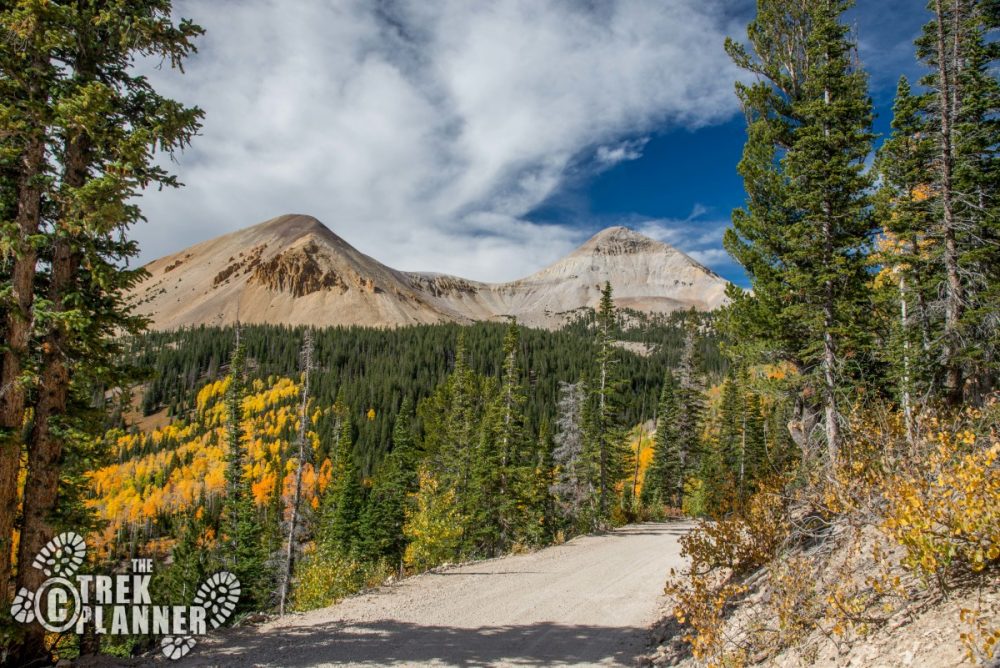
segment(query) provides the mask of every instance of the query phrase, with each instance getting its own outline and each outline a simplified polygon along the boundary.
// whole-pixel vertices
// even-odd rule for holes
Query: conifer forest
[[[683,568],[667,568],[652,589],[668,601],[647,665],[764,666],[779,656],[831,666],[869,642],[871,666],[904,651],[886,644],[931,610],[967,665],[995,666],[1000,648],[1000,1],[940,0],[907,3],[925,24],[907,56],[923,75],[899,78],[887,132],[876,132],[876,114],[851,0],[755,0],[751,20],[719,45],[731,65],[744,142],[739,162],[717,167],[739,174],[743,204],[729,214],[720,246],[746,280],[729,282],[719,309],[648,309],[602,280],[599,297],[556,327],[530,327],[514,317],[390,326],[317,326],[264,319],[158,330],[138,311],[135,288],[146,276],[135,228],[169,224],[143,215],[149,192],[185,188],[174,172],[179,156],[200,142],[209,114],[135,68],[148,59],[184,78],[210,34],[198,26],[199,3],[164,0],[11,0],[0,9],[0,664],[37,667],[89,655],[144,657],[160,646],[155,634],[55,633],[17,615],[50,575],[30,565],[55,537],[70,530],[87,540],[81,573],[121,573],[140,556],[154,563],[149,595],[157,603],[187,606],[202,581],[223,570],[239,579],[236,623],[326,608],[362,591],[457,564],[529,553],[639,523],[680,525]],[[916,651],[913,665],[937,665],[926,647]],[[349,286],[317,280],[316,289],[346,292]]]

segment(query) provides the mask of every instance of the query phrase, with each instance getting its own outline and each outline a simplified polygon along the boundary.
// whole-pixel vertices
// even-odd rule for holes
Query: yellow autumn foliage
[[[1000,574],[1000,444],[997,415],[1000,409],[994,402],[983,411],[969,410],[951,417],[920,415],[920,435],[910,443],[900,413],[857,409],[851,417],[850,429],[837,470],[821,468],[783,488],[776,484],[769,493],[755,495],[747,510],[713,523],[703,523],[681,540],[691,565],[684,574],[673,574],[665,590],[674,600],[674,616],[686,627],[685,638],[697,658],[707,665],[744,665],[750,657],[769,656],[819,633],[838,642],[863,637],[912,605],[919,609],[944,591],[960,589],[966,601],[976,601],[978,587],[994,587]],[[973,662],[994,657],[1000,636],[995,613],[970,602],[955,619],[955,636]],[[766,503],[782,496],[790,503],[788,516]],[[757,591],[751,603],[742,598],[749,581]],[[739,602],[739,621],[728,617]],[[818,540],[825,549],[803,549]]]
[[[888,508],[885,519],[885,528],[907,550],[906,565],[943,583],[949,571],[956,568],[976,573],[1000,563],[1000,441],[985,446],[972,431],[967,429],[957,433],[939,432],[937,446],[929,453],[921,470],[892,476],[887,481],[885,492]]]
[[[162,517],[191,510],[204,500],[209,503],[221,498],[226,486],[227,414],[225,399],[229,378],[205,384],[197,393],[194,412],[190,420],[175,422],[150,432],[112,432],[106,437],[117,459],[116,463],[92,471],[88,474],[90,493],[88,504],[109,527],[94,537],[100,549],[122,529],[142,527],[147,530]],[[271,378],[266,384],[256,379],[243,402],[243,429],[247,454],[246,470],[255,502],[260,506],[270,503],[278,493],[291,495],[288,471],[278,471],[283,459],[287,461],[298,427],[298,404],[300,385],[288,378]],[[332,477],[332,467],[327,459],[316,472],[311,464],[305,467],[303,479],[303,501],[316,508],[320,494]],[[315,454],[320,446],[317,433],[309,432],[309,444]]]
[[[438,493],[439,483],[426,469],[419,472],[419,490],[413,495],[415,501],[414,508],[407,512],[404,534],[409,541],[404,556],[405,565],[419,570],[425,570],[456,558],[463,524],[456,500],[454,490],[447,490],[443,493]]]

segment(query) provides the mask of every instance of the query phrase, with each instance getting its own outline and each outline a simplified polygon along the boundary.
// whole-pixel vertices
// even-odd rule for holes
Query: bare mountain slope
[[[710,310],[724,302],[725,281],[677,250],[622,227],[605,229],[567,257],[521,280],[491,285],[448,275],[396,271],[357,251],[313,217],[290,214],[196,245],[146,265],[150,275],[134,291],[138,312],[151,318],[154,329],[167,329],[202,324],[228,324],[236,321],[286,324],[394,326],[425,323],[488,320],[514,316],[528,326],[555,327],[580,308],[597,305],[601,284],[611,281],[618,304],[655,313],[691,308]]]

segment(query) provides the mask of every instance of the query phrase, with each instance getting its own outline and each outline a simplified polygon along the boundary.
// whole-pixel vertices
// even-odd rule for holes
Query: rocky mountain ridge
[[[583,309],[596,306],[603,283],[611,281],[617,304],[652,313],[693,308],[710,311],[725,302],[726,281],[678,250],[621,226],[603,229],[571,254],[526,278],[504,283],[486,283],[449,275],[397,271],[356,250],[319,221],[306,215],[287,215],[201,243],[146,265],[149,275],[133,292],[137,312],[150,318],[153,329],[172,329],[185,326],[230,324],[236,321],[287,324],[387,326],[502,319],[514,316],[528,326],[556,328]]]

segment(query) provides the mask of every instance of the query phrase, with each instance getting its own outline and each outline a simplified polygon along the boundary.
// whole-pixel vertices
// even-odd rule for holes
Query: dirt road
[[[279,620],[262,626],[232,629],[215,638],[201,641],[189,657],[170,666],[279,666],[286,667],[344,665],[629,665],[647,646],[648,628],[657,614],[668,569],[682,566],[677,538],[690,528],[685,523],[631,525],[606,535],[584,537],[534,553],[475,563],[442,572],[425,574],[342,601],[337,606]]]

